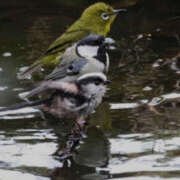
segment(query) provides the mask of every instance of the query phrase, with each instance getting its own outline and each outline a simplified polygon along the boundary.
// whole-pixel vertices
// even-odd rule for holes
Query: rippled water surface
[[[120,15],[114,23],[110,34],[118,43],[118,48],[110,53],[111,65],[109,77],[112,81],[103,102],[94,114],[90,117],[82,138],[78,140],[76,147],[72,152],[73,156],[68,161],[62,162],[58,154],[69,142],[68,135],[72,127],[71,123],[58,120],[45,115],[33,108],[25,108],[20,110],[8,111],[0,113],[0,180],[51,180],[58,180],[62,179],[69,180],[75,179],[88,180],[99,180],[103,179],[116,180],[122,179],[127,180],[176,180],[180,179],[180,79],[179,59],[180,45],[180,2],[167,0],[162,3],[161,1],[125,1],[111,1],[115,8],[128,7],[128,13]],[[0,51],[0,107],[5,107],[22,101],[20,94],[31,89],[36,83],[30,80],[17,80],[17,73],[28,66],[48,47],[49,43],[65,30],[68,25],[78,18],[84,8],[92,2],[78,0],[77,2],[71,1],[17,1],[0,1],[1,42]]]

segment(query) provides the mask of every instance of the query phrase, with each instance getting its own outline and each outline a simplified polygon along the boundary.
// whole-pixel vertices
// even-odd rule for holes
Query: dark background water
[[[180,179],[180,161],[180,133],[179,80],[180,72],[179,68],[180,32],[180,0],[172,0],[147,1],[141,0],[105,1],[117,8],[126,7],[129,12],[118,16],[113,25],[109,36],[118,41],[119,48],[110,53],[111,66],[109,76],[112,82],[102,104],[94,114],[90,117],[86,131],[86,136],[82,140],[72,158],[63,165],[54,154],[62,144],[66,144],[66,137],[72,124],[55,120],[51,116],[45,121],[36,110],[30,108],[13,114],[1,115],[0,120],[0,179],[4,180],[15,179],[35,179],[39,180],[50,179],[64,179],[68,180],[73,179],[93,180],[106,179],[146,180],[153,179]],[[17,73],[25,66],[29,66],[35,59],[41,55],[51,42],[79,17],[84,8],[97,1],[71,0],[51,0],[41,1],[9,0],[0,2],[0,37],[1,41],[0,52],[0,106],[4,107],[22,101],[18,94],[30,89],[34,86],[34,82],[26,80],[17,80]]]

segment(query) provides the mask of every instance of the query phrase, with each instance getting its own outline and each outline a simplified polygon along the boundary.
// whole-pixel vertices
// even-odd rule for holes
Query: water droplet
[[[10,52],[4,52],[2,55],[2,56],[7,57],[13,56],[12,55],[12,53]]]
[[[6,86],[1,86],[0,89],[0,91],[4,91],[8,89],[8,87]]]
[[[149,86],[147,86],[143,88],[143,91],[151,91],[153,89]]]

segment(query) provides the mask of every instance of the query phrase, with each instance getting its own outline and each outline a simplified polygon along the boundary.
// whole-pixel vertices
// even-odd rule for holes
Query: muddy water
[[[90,118],[82,139],[79,139],[72,156],[68,161],[62,162],[57,154],[60,148],[67,144],[68,140],[67,136],[72,126],[69,122],[63,122],[51,117],[44,118],[37,109],[29,108],[0,114],[0,179],[4,180],[21,179],[33,180],[64,179],[68,180],[72,179],[93,180],[109,179],[138,180],[165,179],[174,180],[180,178],[180,103],[179,82],[180,72],[178,60],[180,48],[179,32],[180,28],[179,9],[180,5],[178,1],[151,2],[139,1],[139,5],[133,1],[123,1],[119,3],[112,1],[115,7],[127,6],[129,10],[127,14],[120,15],[114,23],[110,36],[118,41],[118,49],[110,52],[111,62],[111,69],[109,75],[112,82],[109,86],[107,94],[102,104]],[[70,1],[66,2],[50,1],[27,2],[23,1],[15,2],[0,2],[1,37],[0,58],[0,106],[4,107],[22,101],[18,95],[30,89],[35,85],[32,81],[21,81],[17,79],[17,73],[26,66],[30,65],[33,60],[38,57],[54,38],[63,32],[65,28],[75,20],[89,3],[79,0],[78,4]]]

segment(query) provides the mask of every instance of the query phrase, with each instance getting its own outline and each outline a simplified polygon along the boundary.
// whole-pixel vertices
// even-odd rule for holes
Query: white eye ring
[[[101,17],[103,20],[108,20],[109,19],[109,15],[105,13],[103,13],[102,12]]]

